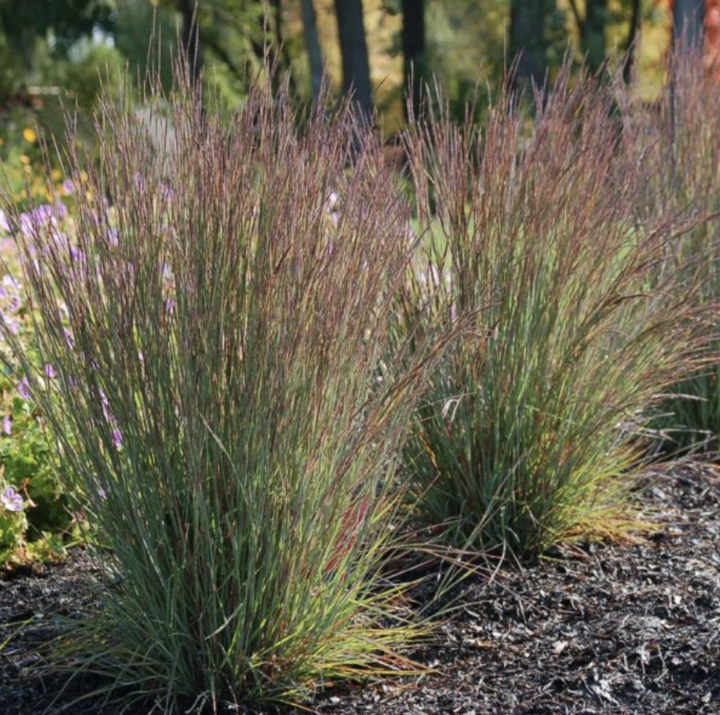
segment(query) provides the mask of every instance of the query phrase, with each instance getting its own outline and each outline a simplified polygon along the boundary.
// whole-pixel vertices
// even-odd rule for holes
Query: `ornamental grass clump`
[[[663,434],[667,452],[699,450],[716,454],[720,447],[720,270],[720,161],[720,79],[717,63],[708,67],[701,46],[689,46],[680,42],[670,59],[670,82],[654,107],[643,106],[630,92],[621,94],[621,105],[629,134],[653,150],[649,158],[659,167],[646,187],[645,199],[647,211],[657,214],[670,209],[706,218],[680,237],[670,248],[665,267],[680,271],[684,291],[698,285],[694,295],[697,304],[705,309],[708,341],[706,362],[693,375],[672,387],[672,397],[662,404],[655,425]],[[634,146],[627,146],[628,154],[634,150]]]
[[[472,320],[475,334],[455,343],[433,375],[404,453],[420,516],[438,526],[455,545],[474,550],[496,550],[531,559],[564,538],[623,535],[632,524],[625,477],[643,464],[645,446],[641,437],[648,411],[663,390],[685,372],[696,348],[686,292],[676,292],[677,276],[667,274],[662,285],[651,286],[651,278],[678,226],[663,215],[642,223],[635,214],[644,177],[641,162],[625,162],[619,154],[620,128],[605,92],[586,79],[571,86],[566,72],[541,103],[533,122],[521,113],[517,95],[504,94],[492,106],[485,126],[453,125],[443,113],[409,131],[407,141],[424,249],[413,267],[403,309],[406,329]]]
[[[394,178],[382,160],[382,144],[346,109],[297,117],[287,101],[256,90],[227,123],[209,103],[180,90],[166,97],[147,95],[145,117],[139,120],[128,104],[103,103],[96,125],[99,157],[76,198],[75,231],[68,235],[39,224],[20,244],[42,363],[53,364],[57,378],[44,388],[28,364],[30,388],[45,410],[73,471],[93,539],[106,553],[102,609],[73,630],[60,649],[59,665],[107,676],[110,698],[120,691],[126,705],[147,697],[159,712],[185,712],[268,700],[293,701],[330,679],[401,670],[407,665],[393,650],[420,631],[406,624],[400,595],[380,572],[384,544],[390,539],[395,500],[387,486],[424,371],[432,365],[434,347],[412,360],[389,355],[389,321],[409,262],[408,210],[392,189]],[[76,184],[86,164],[71,139],[66,173]]]

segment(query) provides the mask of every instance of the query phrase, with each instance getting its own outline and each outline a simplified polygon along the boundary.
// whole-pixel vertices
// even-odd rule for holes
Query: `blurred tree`
[[[303,28],[305,43],[305,47],[307,54],[311,80],[312,96],[314,100],[318,100],[321,92],[324,70],[322,53],[317,24],[317,18],[314,5],[312,0],[302,0]]]
[[[287,78],[292,97],[297,95],[297,89],[292,69],[292,63],[284,37],[283,22],[283,7],[282,0],[257,0],[263,5],[264,27],[265,42],[267,43],[271,61],[274,70],[273,78],[276,82],[276,87],[284,74]],[[273,32],[269,32],[271,26]]]
[[[675,40],[680,38],[690,45],[695,45],[702,38],[705,12],[705,0],[674,0],[673,5],[673,36]]]
[[[404,86],[406,102],[410,102],[415,116],[420,116],[422,89],[426,80],[427,72],[425,15],[425,0],[402,0],[403,25],[402,30],[402,47],[404,63]]]
[[[720,84],[720,0],[708,0],[706,5],[705,28],[705,53],[706,65],[710,74],[715,77],[716,81]]]
[[[149,60],[158,68],[163,86],[168,90],[172,82],[172,72],[171,61],[172,47],[171,42],[176,38],[176,7],[172,5],[156,7],[146,0],[117,0],[115,12],[113,18],[113,39],[115,47],[127,62],[131,76],[141,79],[147,75]],[[149,57],[148,48],[153,29],[157,39],[162,40],[154,46],[155,56]]]
[[[38,59],[49,52],[55,61],[66,61],[71,49],[81,39],[99,30],[109,30],[111,25],[112,7],[110,0],[22,0],[0,0],[0,102],[5,101],[19,90],[35,73]]]
[[[580,39],[581,52],[585,57],[589,68],[592,72],[596,72],[606,60],[607,47],[606,42],[606,28],[611,18],[609,0],[586,0],[584,16],[580,11],[577,0],[569,0],[570,6],[577,25]]]
[[[335,6],[340,47],[342,58],[343,92],[352,94],[354,101],[362,113],[369,118],[372,114],[372,92],[368,53],[363,18],[363,11],[362,0],[335,0]]]
[[[520,86],[531,84],[542,86],[547,77],[550,42],[549,24],[551,15],[556,9],[556,0],[511,0],[510,29],[510,45],[511,55],[516,58],[515,82]]]
[[[637,40],[639,36],[642,22],[642,4],[641,0],[631,0],[631,14],[629,28],[627,38],[625,45],[626,56],[623,68],[623,75],[625,82],[629,83],[632,78],[634,70],[637,45]]]
[[[180,37],[186,60],[191,84],[196,85],[201,73],[202,65],[202,50],[200,44],[200,35],[198,23],[197,6],[196,0],[178,0],[178,9],[182,18],[182,23]]]

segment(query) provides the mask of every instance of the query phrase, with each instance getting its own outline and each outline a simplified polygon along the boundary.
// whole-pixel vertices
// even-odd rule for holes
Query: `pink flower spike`
[[[12,434],[12,421],[10,416],[4,415],[2,422],[2,430],[4,434],[8,435],[8,436]]]

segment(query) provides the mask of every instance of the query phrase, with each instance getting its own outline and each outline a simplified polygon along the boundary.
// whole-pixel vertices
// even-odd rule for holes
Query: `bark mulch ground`
[[[474,577],[463,584],[454,615],[440,630],[437,644],[408,654],[435,671],[417,677],[332,689],[320,694],[311,708],[326,715],[517,714],[720,714],[720,476],[709,468],[684,466],[666,474],[654,474],[642,500],[662,528],[642,542],[628,545],[587,545],[554,554],[534,568],[503,570],[494,581]],[[73,615],[85,580],[94,568],[88,557],[79,551],[66,563],[15,574],[0,581],[0,714],[31,715],[57,711],[92,684],[78,680],[53,704],[64,682],[59,676],[38,676],[38,645],[57,634],[55,615]],[[108,709],[90,707],[90,712],[111,713]],[[18,632],[19,624],[30,622]]]

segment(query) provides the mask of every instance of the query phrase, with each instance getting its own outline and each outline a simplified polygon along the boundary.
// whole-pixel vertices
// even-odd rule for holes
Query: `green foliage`
[[[80,482],[83,512],[107,555],[108,587],[100,595],[105,607],[87,621],[77,622],[62,652],[64,667],[100,672],[133,701],[149,697],[165,712],[299,698],[324,679],[403,669],[392,649],[420,632],[399,620],[399,591],[378,575],[397,497],[388,491],[401,439],[433,353],[420,352],[404,369],[389,354],[389,329],[397,288],[408,266],[407,211],[392,189],[394,177],[383,161],[381,144],[345,112],[333,119],[306,116],[301,136],[286,100],[255,93],[229,126],[196,98],[178,94],[145,97],[150,114],[140,121],[127,103],[104,102],[98,132],[100,159],[84,191],[76,193],[76,231],[59,239],[51,221],[20,237],[26,282],[37,310],[35,335],[41,364],[52,363],[58,375],[43,388],[27,346],[5,332],[72,468],[70,483]],[[71,154],[71,178],[79,185],[82,158]]]
[[[36,403],[22,379],[22,371],[17,363],[7,355],[7,344],[3,341],[2,350],[5,369],[0,377],[1,411],[2,427],[0,431],[0,492],[11,488],[17,495],[23,508],[13,512],[0,498],[0,567],[20,563],[40,557],[54,555],[61,551],[64,537],[69,534],[73,521],[68,495],[60,482],[61,466],[55,445],[49,434]],[[5,328],[23,348],[36,367],[40,368],[36,352],[26,324],[26,308],[21,285],[9,275],[5,275],[0,286],[0,305]],[[42,369],[46,382],[54,374],[52,368]],[[55,545],[51,549],[47,549],[48,539],[54,534]]]
[[[170,89],[172,82],[171,49],[177,37],[176,15],[175,8],[177,4],[155,7],[146,0],[120,0],[117,5],[113,26],[113,36],[116,49],[127,60],[130,77],[134,78],[139,77],[142,83],[149,69],[148,64],[149,55],[148,48],[150,38],[154,31],[155,39],[154,52],[151,56],[158,66],[156,70],[165,88]]]
[[[0,0],[0,98],[5,99],[17,93],[28,80],[38,81],[43,74],[40,68],[43,58],[51,57],[54,62],[66,62],[77,43],[101,28],[109,29],[111,14],[111,3],[104,0],[26,0],[18,3],[14,0]]]
[[[563,538],[623,533],[631,519],[622,477],[641,465],[645,454],[638,436],[659,393],[686,371],[694,349],[685,294],[676,292],[677,276],[667,275],[663,285],[649,291],[654,266],[662,258],[673,234],[665,215],[639,222],[635,209],[644,179],[639,163],[626,163],[617,157],[617,130],[608,97],[585,81],[570,90],[567,70],[534,123],[525,122],[514,97],[501,97],[483,128],[454,125],[442,116],[426,128],[411,128],[409,146],[421,227],[432,238],[415,268],[404,309],[406,334],[470,319],[475,332],[456,346],[433,377],[405,452],[408,470],[421,512],[430,523],[444,525],[449,539],[464,548],[506,550],[531,558]]]
[[[449,1],[427,3],[427,23],[428,67],[450,101],[452,116],[460,121],[464,118],[465,105],[475,97],[478,83],[494,87],[508,60],[506,56],[506,27],[509,20],[509,4],[501,0],[484,0],[477,2]],[[481,34],[476,31],[481,22],[485,29]]]
[[[27,529],[27,519],[24,511],[15,512],[0,506],[0,563],[4,564],[24,543],[24,539]],[[0,491],[5,491],[9,485],[0,482]]]

